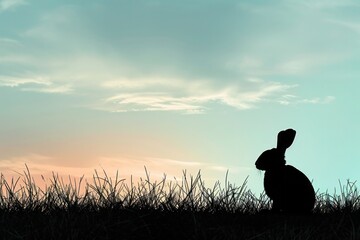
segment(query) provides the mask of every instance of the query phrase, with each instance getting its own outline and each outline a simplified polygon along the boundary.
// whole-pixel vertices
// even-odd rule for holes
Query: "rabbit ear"
[[[294,140],[296,133],[296,131],[292,129],[288,129],[279,132],[277,138],[277,149],[282,150],[285,154],[286,149],[291,146]]]

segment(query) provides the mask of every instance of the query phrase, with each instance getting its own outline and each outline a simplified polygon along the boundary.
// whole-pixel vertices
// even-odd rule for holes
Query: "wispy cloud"
[[[73,89],[71,85],[69,84],[65,84],[67,85],[51,85],[46,87],[30,88],[24,87],[26,88],[22,88],[23,91],[40,92],[41,93],[58,94],[62,93],[61,94],[69,93],[73,92]]]
[[[217,105],[221,105],[240,110],[246,110],[256,108],[262,103],[267,102],[274,102],[286,105],[304,103],[320,104],[331,103],[335,97],[322,98],[315,96],[309,99],[304,99],[291,93],[300,85],[296,84],[284,83],[263,80],[259,78],[250,78],[246,80],[242,80],[232,81],[225,84],[220,84],[215,80],[197,80],[193,81],[189,80],[158,78],[142,79],[125,79],[113,81],[107,81],[101,86],[106,90],[106,94],[113,92],[120,92],[104,99],[103,104],[97,104],[95,108],[112,112],[151,111],[170,111],[191,114],[196,114],[205,113]]]
[[[173,91],[165,92],[147,92],[145,88],[143,92],[125,93],[115,95],[106,99],[104,104],[110,104],[112,111],[126,112],[127,111],[178,111],[188,113],[201,113],[207,110],[211,104],[223,104],[241,110],[249,109],[256,107],[256,104],[278,95],[284,94],[288,89],[296,87],[296,85],[282,84],[275,82],[265,82],[261,80],[257,81],[241,81],[220,87],[215,86],[210,82],[203,83],[202,91],[192,91],[191,84],[185,81],[178,85]],[[141,85],[134,84],[140,88]],[[199,87],[199,81],[196,86]],[[124,85],[129,85],[125,83]]]
[[[47,93],[69,93],[73,91],[71,84],[67,83],[68,84],[63,84],[55,83],[46,78],[40,77],[18,77],[4,76],[0,76],[0,88],[1,86],[10,87],[18,87],[23,91],[27,91]]]
[[[302,104],[327,104],[331,103],[337,99],[333,96],[317,97],[310,98],[306,98],[302,99],[297,96],[291,95],[285,95],[276,101],[283,105]]]
[[[319,97],[307,99],[304,99],[299,102],[303,103],[318,104],[328,104],[334,101],[335,99],[335,97],[333,96],[327,96],[323,98],[321,98]]]
[[[4,76],[0,76],[0,86],[15,87],[17,87],[30,84],[41,85],[45,86],[49,86],[52,84],[48,79],[40,77],[22,77]]]
[[[204,111],[204,107],[200,105],[207,100],[203,98],[189,97],[183,97],[177,98],[163,94],[153,93],[139,93],[135,94],[122,94],[111,97],[105,100],[108,103],[112,103],[116,105],[115,109],[118,109],[114,111],[124,112],[129,111],[184,111],[188,113],[198,113]]]
[[[0,11],[3,11],[15,8],[22,5],[26,4],[26,1],[24,0],[1,0],[0,3]]]
[[[230,22],[224,18],[212,28],[202,22],[197,22],[200,8],[188,13],[190,18],[204,30],[202,34],[197,34],[193,26],[178,20],[183,18],[181,14],[169,18],[169,24],[163,25],[156,23],[153,8],[161,12],[168,12],[166,6],[161,4],[147,8],[136,4],[132,7],[143,9],[145,21],[141,18],[129,22],[130,25],[110,25],[116,22],[123,22],[122,16],[127,16],[126,7],[114,3],[123,15],[103,4],[109,15],[113,14],[114,20],[88,7],[80,8],[75,5],[58,7],[39,16],[35,24],[22,31],[21,41],[4,38],[0,39],[0,43],[13,45],[13,49],[4,51],[0,60],[8,77],[0,77],[0,86],[16,87],[23,91],[31,91],[43,93],[86,93],[92,108],[115,112],[144,111],[169,111],[189,114],[206,112],[214,106],[220,105],[239,110],[258,108],[263,102],[286,103],[288,99],[278,101],[287,95],[296,95],[296,86],[310,84],[304,80],[296,82],[291,80],[277,80],[278,77],[306,74],[339,59],[335,53],[324,54],[328,50],[321,52],[307,46],[302,39],[302,34],[292,40],[288,38],[296,27],[283,20],[279,27],[263,21],[255,12],[249,20],[240,18],[242,9],[235,8],[232,16],[236,21]],[[266,19],[278,18],[271,4],[267,4]],[[26,1],[0,1],[8,7],[24,4]],[[21,77],[13,76],[12,68],[25,72],[33,72]],[[212,32],[224,30],[225,25],[227,30],[221,34],[216,35],[216,41],[207,41],[214,38]],[[102,19],[110,28],[104,28],[96,22],[97,17]],[[209,8],[209,15],[218,14],[216,8]],[[237,25],[248,20],[250,25],[242,28]],[[158,40],[156,36],[161,36],[167,44]],[[185,8],[178,9],[179,13],[189,11]],[[173,26],[179,26],[179,31],[173,32]],[[273,28],[271,34],[263,29]]]

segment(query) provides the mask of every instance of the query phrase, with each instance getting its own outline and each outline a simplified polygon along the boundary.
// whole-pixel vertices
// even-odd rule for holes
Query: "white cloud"
[[[302,99],[297,96],[291,95],[285,95],[283,96],[277,100],[277,102],[283,105],[302,104],[327,104],[331,103],[337,99],[333,96],[319,97],[308,98]]]
[[[262,80],[258,78],[251,78],[247,81],[242,81],[234,82],[226,86],[217,87],[210,80],[205,82],[197,81],[196,87],[192,86],[190,81],[181,81],[177,79],[175,84],[169,84],[174,87],[171,91],[157,92],[146,91],[148,86],[161,90],[166,84],[166,80],[161,80],[155,81],[149,84],[142,80],[138,82],[133,79],[131,84],[126,81],[113,84],[105,84],[107,88],[116,86],[115,89],[121,89],[126,92],[130,89],[135,91],[119,94],[106,98],[103,106],[99,109],[115,112],[146,111],[175,111],[190,114],[199,113],[203,113],[211,109],[212,104],[222,104],[239,110],[243,110],[255,108],[262,102],[276,102],[285,105],[305,103],[318,104],[328,104],[336,99],[332,96],[328,96],[324,98],[317,97],[306,99],[293,95],[290,90],[298,87],[298,84],[282,84],[278,82],[270,82]]]
[[[3,11],[15,8],[22,5],[26,4],[26,1],[24,0],[1,0],[0,3],[0,11]]]
[[[111,97],[105,100],[106,102],[115,103],[118,107],[118,111],[176,111],[197,112],[201,112],[205,109],[200,105],[196,103],[203,103],[204,99],[193,97],[187,97],[177,98],[163,94],[151,93],[139,93],[137,94],[122,94]]]
[[[182,81],[177,80],[177,87],[171,91],[163,92],[150,92],[146,90],[146,84],[142,87],[140,83],[135,85],[140,88],[145,88],[140,92],[121,93],[108,98],[105,101],[106,109],[110,109],[115,112],[138,111],[178,111],[188,113],[201,113],[209,109],[209,104],[223,104],[241,110],[250,109],[256,107],[256,104],[284,93],[291,88],[297,87],[294,85],[288,85],[275,82],[266,82],[258,79],[257,81],[238,81],[238,83],[233,83],[226,86],[219,87],[208,81],[201,83],[201,81],[197,81],[196,86],[191,86],[191,81]],[[163,83],[157,88],[160,89],[164,83]],[[193,89],[199,89],[196,91]]]
[[[334,96],[327,96],[323,98],[321,98],[319,97],[307,99],[304,99],[299,102],[303,103],[318,104],[327,104],[332,102],[336,99],[335,98]]]
[[[47,93],[69,93],[73,91],[71,84],[63,84],[55,83],[47,78],[41,77],[18,77],[4,76],[0,76],[0,88],[1,86],[10,87],[18,87],[23,91],[27,91]]]
[[[274,32],[269,33],[265,31],[271,23],[263,23],[264,19],[259,19],[244,28],[238,34],[234,34],[240,27],[234,23],[248,20],[240,17],[237,11],[231,13],[235,19],[239,16],[236,22],[227,22],[225,18],[214,28],[204,29],[204,32],[189,39],[193,34],[191,26],[171,18],[169,24],[161,25],[139,19],[124,25],[111,25],[114,21],[91,8],[82,8],[72,5],[55,8],[38,17],[37,23],[21,34],[23,46],[19,45],[18,49],[0,57],[0,63],[34,74],[26,74],[22,77],[0,77],[0,86],[17,87],[21,90],[45,93],[85,93],[92,108],[116,112],[139,111],[169,111],[185,113],[204,113],[217,104],[241,110],[256,108],[263,102],[277,102],[285,105],[288,99],[281,99],[282,95],[295,95],[294,90],[298,85],[293,81],[276,80],[276,76],[290,76],[304,74],[339,59],[333,55],[315,51],[311,48],[301,49],[306,41],[288,38],[294,26],[283,21],[280,27],[274,26]],[[206,35],[217,30],[223,30],[224,26],[228,26],[228,30],[216,36],[216,41],[207,41],[215,36]],[[113,18],[120,21],[122,16],[112,9],[108,9]],[[0,43],[17,45],[17,41],[1,38]],[[146,18],[154,20],[153,12],[143,8]],[[95,21],[100,18],[110,25],[106,29]],[[196,8],[188,17],[196,21],[198,17]],[[172,32],[170,26],[177,23],[182,30]],[[23,1],[1,1],[15,4],[25,3]],[[277,15],[270,11],[266,15],[271,19]],[[211,25],[199,22],[199,26],[208,27]],[[143,31],[151,26],[155,31]],[[179,8],[179,12],[188,10]],[[269,3],[268,8],[275,8]],[[159,41],[158,34],[164,42]],[[157,9],[166,12],[164,8]],[[212,8],[208,10],[218,12]]]
[[[178,87],[182,85],[181,81],[175,78],[166,78],[166,79],[159,77],[158,78],[149,76],[150,77],[142,78],[124,78],[113,80],[106,81],[103,83],[101,83],[101,86],[108,89],[116,89],[114,90],[121,89],[142,89],[152,87],[161,87],[174,88]],[[193,85],[195,84],[191,83],[189,84]]]
[[[4,76],[0,76],[0,86],[14,87],[18,87],[20,86],[29,84],[42,85],[48,86],[52,84],[48,79],[41,77],[20,77]]]
[[[67,85],[60,85],[44,87],[34,88],[23,88],[20,90],[27,91],[35,92],[48,93],[55,93],[53,94],[60,93],[69,93],[73,91],[73,89],[71,85],[69,84],[65,84]]]

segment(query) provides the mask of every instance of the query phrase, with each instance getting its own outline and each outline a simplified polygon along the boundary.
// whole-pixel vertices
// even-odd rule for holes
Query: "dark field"
[[[0,239],[7,239],[342,239],[360,239],[360,206],[359,195],[354,183],[349,182],[341,187],[340,195],[317,194],[317,201],[313,213],[308,215],[296,215],[276,214],[269,211],[271,203],[264,194],[257,197],[246,189],[246,181],[239,187],[227,183],[222,187],[219,182],[211,188],[205,187],[200,175],[192,177],[184,173],[182,182],[172,182],[165,180],[152,183],[148,175],[140,183],[127,185],[117,177],[111,180],[104,171],[101,176],[96,171],[92,183],[72,181],[66,184],[54,174],[50,185],[43,189],[37,188],[28,169],[21,178],[8,181],[1,175],[0,218]],[[86,190],[80,194],[81,187]]]

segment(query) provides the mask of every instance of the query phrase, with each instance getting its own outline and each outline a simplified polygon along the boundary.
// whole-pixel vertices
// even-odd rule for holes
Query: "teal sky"
[[[143,166],[146,165],[153,177],[165,174],[179,177],[184,169],[194,173],[201,168],[203,177],[209,184],[217,179],[222,180],[229,169],[229,180],[240,185],[248,175],[248,188],[261,193],[263,174],[255,169],[254,162],[262,152],[275,146],[278,131],[288,128],[298,130],[295,142],[287,152],[287,162],[303,171],[313,182],[315,189],[332,191],[338,184],[338,180],[358,180],[360,176],[359,128],[360,50],[360,2],[348,0],[297,1],[293,0],[273,1],[191,0],[178,1],[166,0],[113,0],[99,1],[0,0],[0,171],[10,175],[23,170],[26,162],[34,174],[48,174],[52,171],[79,176],[92,173],[93,169],[102,167],[113,174],[117,169],[122,176],[144,176]]]

